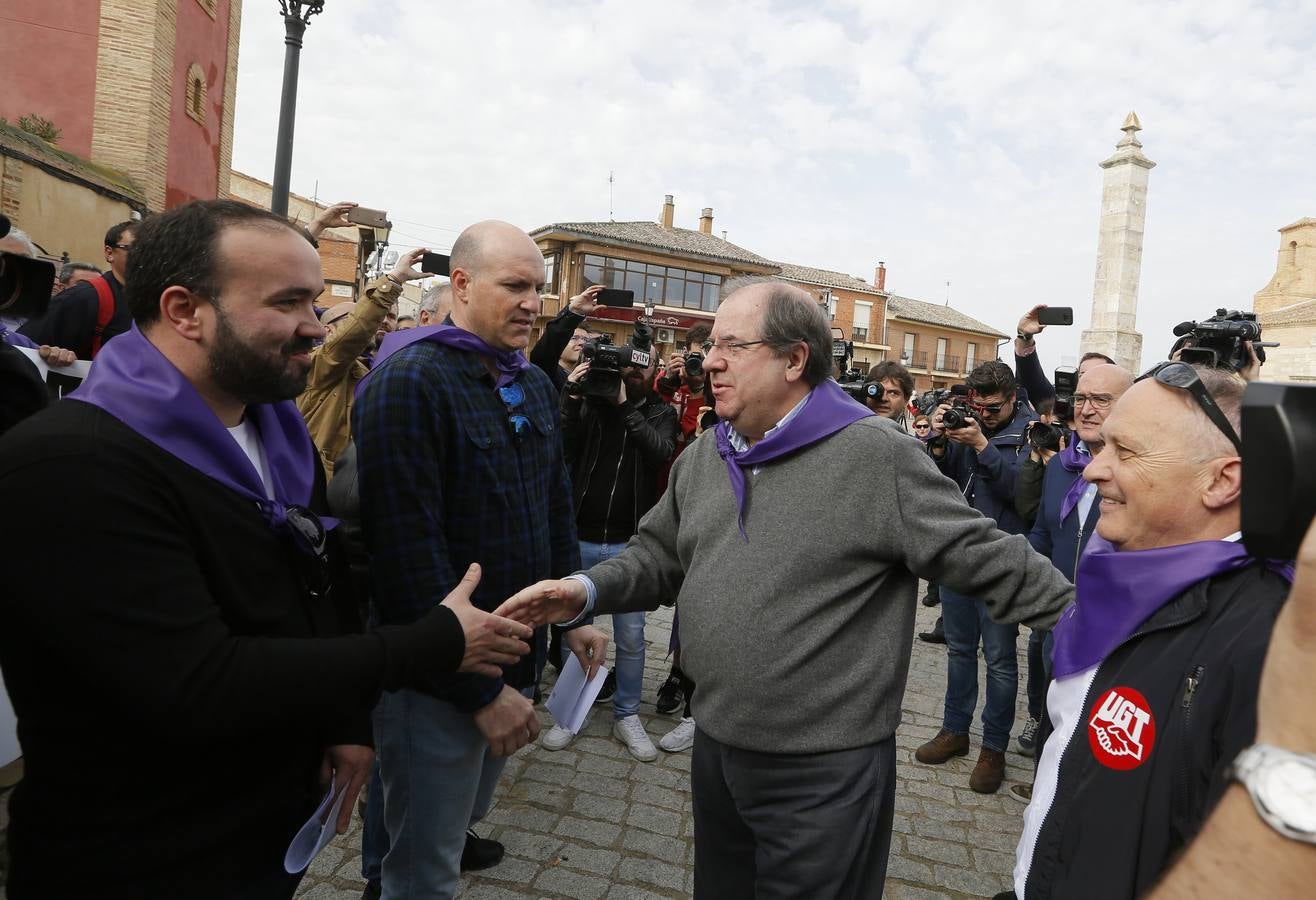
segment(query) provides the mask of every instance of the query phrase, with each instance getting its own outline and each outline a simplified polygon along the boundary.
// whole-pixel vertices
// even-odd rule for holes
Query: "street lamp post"
[[[304,33],[311,17],[323,10],[324,0],[279,0],[285,23],[285,60],[271,204],[271,211],[281,216],[287,216],[289,194],[300,52]]]

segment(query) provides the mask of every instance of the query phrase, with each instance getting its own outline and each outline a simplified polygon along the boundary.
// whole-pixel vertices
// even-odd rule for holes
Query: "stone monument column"
[[[1136,136],[1141,127],[1135,112],[1130,112],[1122,126],[1125,136],[1116,146],[1116,152],[1100,164],[1104,172],[1097,261],[1090,328],[1082,333],[1081,352],[1101,352],[1136,375],[1141,367],[1142,335],[1135,329],[1149,172],[1156,165],[1142,153],[1142,146]]]

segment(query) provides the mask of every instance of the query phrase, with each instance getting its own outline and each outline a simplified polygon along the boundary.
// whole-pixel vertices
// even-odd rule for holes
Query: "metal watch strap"
[[[1255,744],[1242,750],[1228,769],[1229,778],[1240,782],[1247,790],[1258,814],[1268,826],[1288,838],[1310,844],[1316,844],[1316,831],[1299,830],[1283,819],[1270,808],[1260,794],[1256,779],[1257,774],[1267,763],[1283,760],[1296,761],[1316,773],[1316,755],[1295,752],[1265,744]]]

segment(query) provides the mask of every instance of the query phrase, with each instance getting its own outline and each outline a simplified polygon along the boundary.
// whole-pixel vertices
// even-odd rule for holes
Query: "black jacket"
[[[630,510],[615,512],[619,520],[630,529],[616,539],[622,542],[636,533],[640,520],[658,499],[657,485],[660,471],[674,453],[677,424],[676,410],[652,394],[641,404],[607,408],[601,403],[564,394],[561,406],[561,429],[564,447],[564,458],[571,474],[575,509],[580,512],[587,489],[611,485],[619,479],[632,479],[632,489],[628,492],[634,499]],[[616,457],[603,460],[600,453],[604,427],[624,427],[620,462]]]
[[[27,322],[17,331],[39,344],[46,344],[71,350],[82,360],[91,359],[92,344],[99,312],[99,297],[92,284],[84,281],[51,298],[48,310],[42,317]],[[112,338],[129,330],[132,323],[131,311],[127,301],[124,287],[109,270],[103,274],[110,286],[115,303],[115,310],[102,335],[102,346]]]
[[[566,349],[575,330],[586,321],[586,317],[572,312],[569,307],[564,307],[556,316],[545,325],[542,335],[530,352],[529,361],[543,370],[553,382],[554,387],[561,391],[565,384],[568,373],[562,370],[559,363],[560,357]]]
[[[1082,706],[1082,717],[1060,761],[1058,790],[1041,828],[1031,864],[1024,900],[1135,898],[1146,893],[1197,831],[1227,786],[1226,770],[1240,751],[1254,741],[1260,672],[1274,623],[1290,587],[1286,579],[1257,565],[1200,582],[1164,606],[1101,663]],[[1138,741],[1145,755],[1139,766],[1123,771],[1108,767],[1098,757],[1099,738],[1093,721],[1108,693],[1117,689],[1124,697],[1135,691],[1145,699],[1155,732],[1144,726]],[[1048,716],[1043,719],[1039,745],[1049,738],[1053,726]]]

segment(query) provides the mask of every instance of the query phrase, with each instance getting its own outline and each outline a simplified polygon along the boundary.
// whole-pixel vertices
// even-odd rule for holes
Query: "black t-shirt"
[[[368,714],[379,692],[384,653],[382,640],[348,633],[358,629],[351,591],[334,589],[335,601],[313,598],[304,587],[304,558],[268,526],[254,503],[156,447],[96,406],[65,399],[12,428],[0,441],[0,490],[9,518],[4,541],[5,574],[0,616],[0,662],[17,717],[27,770],[11,801],[9,897],[217,897],[280,871],[286,847],[319,800],[318,771],[323,751],[332,744],[371,744]],[[322,476],[311,505],[323,510]]]
[[[30,320],[17,330],[39,344],[46,344],[74,351],[78,359],[91,360],[92,344],[99,313],[99,298],[95,287],[89,282],[83,281],[51,298],[47,313],[39,318]],[[112,338],[131,329],[132,318],[123,286],[108,270],[104,275],[110,286],[115,302],[115,310],[102,335],[102,346]]]

